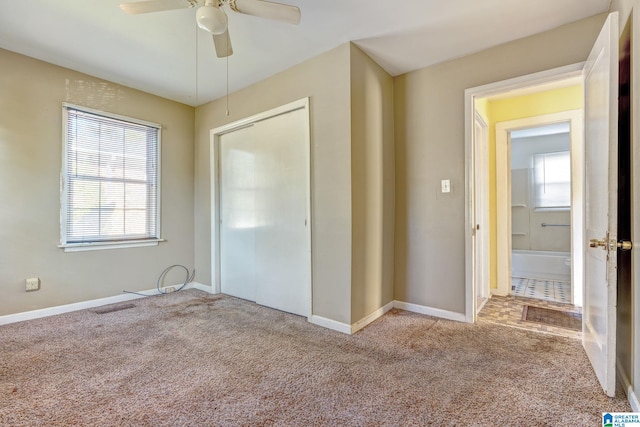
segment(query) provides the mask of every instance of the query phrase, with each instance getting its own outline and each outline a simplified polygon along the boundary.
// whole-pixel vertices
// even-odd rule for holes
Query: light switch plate
[[[445,180],[441,180],[441,192],[444,193],[450,193],[451,191],[451,187],[450,180],[448,179],[443,179]]]

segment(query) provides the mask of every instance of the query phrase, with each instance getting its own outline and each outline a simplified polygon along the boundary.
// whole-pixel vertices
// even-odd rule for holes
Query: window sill
[[[157,246],[159,242],[164,242],[166,239],[147,239],[143,240],[120,241],[108,242],[100,242],[78,243],[62,244],[57,246],[67,252],[74,252],[98,250],[117,249],[137,247]]]

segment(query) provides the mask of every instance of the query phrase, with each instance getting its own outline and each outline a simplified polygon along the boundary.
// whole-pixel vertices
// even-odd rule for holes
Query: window
[[[533,169],[534,177],[533,181],[534,189],[534,209],[550,209],[565,210],[570,208],[571,202],[571,187],[570,154],[569,150],[560,152],[533,154]]]
[[[160,129],[159,125],[74,106],[69,104],[63,104],[64,139],[62,172],[63,186],[61,201],[61,246],[69,250],[80,250],[110,247],[119,247],[113,245],[156,244],[159,240],[159,169]]]

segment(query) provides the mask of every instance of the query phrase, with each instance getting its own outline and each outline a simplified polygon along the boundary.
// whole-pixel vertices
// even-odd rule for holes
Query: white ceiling
[[[610,0],[408,0],[391,2],[378,0],[279,0],[299,7],[303,16],[300,24],[296,26],[229,12],[229,27],[234,53],[228,60],[230,92],[235,91],[349,41],[353,41],[388,71],[392,76],[465,55],[607,11]],[[1,0],[0,5],[0,47],[190,105],[199,105],[223,96],[226,90],[226,60],[216,58],[210,34],[196,29],[194,8],[141,15],[126,15],[118,6],[121,0]]]

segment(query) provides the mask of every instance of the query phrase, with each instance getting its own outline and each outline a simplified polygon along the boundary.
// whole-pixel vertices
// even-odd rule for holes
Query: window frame
[[[57,246],[66,252],[70,252],[150,246],[157,246],[159,242],[165,241],[161,236],[161,153],[162,125],[152,122],[69,103],[63,101],[62,106],[62,148],[60,182],[60,244]],[[121,121],[157,129],[156,166],[156,195],[155,224],[156,232],[154,237],[139,239],[134,238],[128,239],[99,240],[83,242],[69,242],[67,231],[68,227],[69,209],[68,197],[69,187],[67,160],[69,146],[68,135],[69,109],[107,118],[113,120]]]
[[[569,190],[569,205],[563,206],[538,206],[537,199],[538,201],[538,186],[535,179],[536,175],[536,156],[544,156],[552,154],[568,154],[569,162],[569,168],[571,168],[571,150],[560,150],[556,151],[542,152],[531,154],[531,173],[530,177],[531,183],[531,205],[534,212],[556,212],[571,211],[571,199],[572,195],[571,182],[571,173],[570,171]]]

